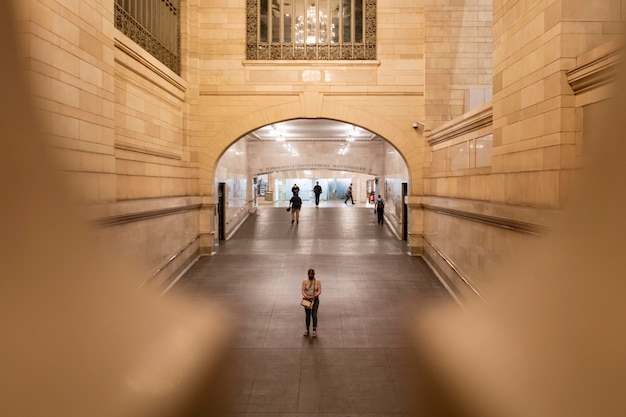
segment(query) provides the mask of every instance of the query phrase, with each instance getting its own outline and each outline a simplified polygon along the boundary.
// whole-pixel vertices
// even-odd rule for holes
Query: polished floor
[[[244,417],[321,417],[342,416],[359,417],[406,416],[411,415],[405,403],[408,373],[406,329],[416,308],[431,303],[451,303],[451,298],[421,258],[408,256],[406,243],[397,239],[386,226],[379,226],[372,207],[362,204],[350,205],[325,203],[319,209],[305,203],[299,223],[292,225],[284,207],[263,206],[243,224],[230,240],[221,243],[215,256],[201,258],[174,286],[173,291],[208,303],[214,299],[227,300],[238,315],[233,395],[229,400],[233,416]],[[323,289],[319,300],[318,338],[303,337],[305,313],[300,305],[300,287],[309,267],[315,269]]]

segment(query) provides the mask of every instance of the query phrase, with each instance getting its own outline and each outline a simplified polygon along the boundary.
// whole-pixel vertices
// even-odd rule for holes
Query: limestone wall
[[[38,122],[44,134],[48,138],[56,161],[61,167],[72,190],[79,200],[85,202],[109,202],[115,200],[117,183],[115,157],[115,81],[114,44],[112,26],[113,11],[111,2],[86,1],[83,8],[75,7],[79,4],[64,5],[60,2],[31,1],[15,2],[18,14],[19,28],[22,33],[22,48],[30,76],[35,106],[42,111]]]
[[[199,251],[198,226],[202,204],[198,196],[198,177],[185,133],[185,108],[186,82],[113,27],[114,2],[86,0],[78,2],[31,0],[16,2],[25,64],[29,72],[34,103],[40,112],[37,122],[49,142],[51,152],[75,199],[83,208],[86,220],[95,226],[94,238],[99,244],[138,267],[137,284],[166,285]]]
[[[507,278],[501,274],[503,261],[521,256],[526,246],[547,233],[557,220],[560,211],[567,208],[568,190],[585,159],[584,131],[593,128],[595,103],[610,97],[611,66],[617,59],[614,54],[623,10],[621,1],[607,1],[593,11],[580,2],[552,1],[539,4],[533,1],[506,2],[497,0],[494,4],[494,71],[492,103],[433,129],[427,136],[431,152],[425,175],[425,196],[420,200],[424,209],[424,254],[433,267],[459,298],[489,297],[489,291],[496,282]],[[472,165],[472,159],[456,158],[474,142],[492,133],[491,162]],[[487,112],[490,106],[492,115],[480,122],[480,111]]]
[[[426,87],[425,100],[426,105],[425,120],[427,130],[433,129],[446,122],[455,119],[476,105],[474,99],[479,99],[478,104],[483,104],[490,99],[492,80],[492,1],[476,0],[455,1],[451,0],[424,0],[425,37],[424,41],[425,57],[425,83]]]
[[[377,133],[391,144],[408,168],[406,174],[383,166],[383,174],[395,182],[407,179],[409,187],[409,245],[412,253],[430,252],[432,262],[451,265],[483,291],[494,281],[499,260],[527,241],[514,233],[543,233],[567,202],[567,189],[586,152],[584,133],[594,123],[594,104],[609,95],[604,78],[614,49],[602,47],[617,37],[625,14],[623,0],[607,0],[590,5],[579,0],[520,1],[377,0],[377,60],[367,61],[245,61],[246,2],[217,3],[198,0],[181,0],[181,76],[175,74],[114,28],[113,1],[16,0],[25,64],[30,71],[35,104],[42,112],[37,122],[50,141],[51,151],[91,222],[100,225],[94,237],[105,246],[114,246],[138,259],[146,276],[175,273],[197,253],[210,252],[215,245],[216,180],[243,180],[237,175],[219,175],[217,163],[231,145],[251,131],[274,122],[297,118],[327,118],[351,123]],[[236,210],[248,204],[252,185],[249,178],[236,187],[246,195]],[[162,264],[175,255],[179,264]],[[416,121],[425,123],[426,129],[411,127]],[[487,102],[492,83],[493,99]]]
[[[533,1],[512,2],[494,1],[494,108],[493,112],[494,146],[492,169],[493,185],[492,200],[507,204],[561,209],[566,194],[562,186],[575,164],[576,155],[575,140],[575,101],[573,91],[564,72],[576,66],[576,57],[616,37],[621,24],[622,9],[621,0],[607,0],[590,7],[579,1],[552,1],[539,4]]]

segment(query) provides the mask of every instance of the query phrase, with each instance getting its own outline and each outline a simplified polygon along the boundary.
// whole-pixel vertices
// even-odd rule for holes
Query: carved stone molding
[[[489,126],[492,124],[493,116],[493,108],[491,102],[450,122],[445,124],[430,132],[427,136],[427,141],[431,146]]]
[[[145,154],[154,156],[182,161],[182,155],[176,153],[163,151],[143,146],[134,145],[126,142],[116,141],[114,145],[116,149],[124,150],[132,152]]]
[[[615,80],[619,70],[619,64],[623,58],[623,54],[620,50],[616,50],[584,64],[566,73],[568,81],[575,94],[578,94],[611,82]]]

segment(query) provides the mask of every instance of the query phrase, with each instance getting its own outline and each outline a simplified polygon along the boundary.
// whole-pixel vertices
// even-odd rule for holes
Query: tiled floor
[[[303,208],[299,224],[291,226],[289,215],[284,208],[263,206],[240,228],[232,239],[221,244],[216,255],[201,258],[174,287],[173,291],[209,302],[216,297],[231,302],[238,315],[239,335],[235,349],[237,359],[234,392],[230,400],[233,416],[313,417],[336,416],[409,416],[403,394],[408,374],[404,331],[410,320],[411,308],[432,302],[451,302],[447,293],[420,257],[407,256],[406,242],[398,241],[386,227],[378,225],[373,209],[360,205],[342,205]],[[305,311],[299,306],[301,280],[306,278],[307,268],[314,268],[323,286],[319,309],[318,338],[303,337]]]

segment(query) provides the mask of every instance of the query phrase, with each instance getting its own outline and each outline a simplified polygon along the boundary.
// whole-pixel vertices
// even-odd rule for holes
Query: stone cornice
[[[125,150],[136,153],[140,153],[158,157],[182,161],[182,155],[175,153],[171,152],[167,152],[155,149],[144,146],[135,145],[119,141],[116,141],[114,145],[115,149]]]
[[[618,73],[618,64],[623,60],[623,53],[619,50],[615,50],[605,55],[583,64],[571,70],[566,73],[567,79],[575,94],[578,94],[614,81]]]
[[[163,209],[156,209],[133,213],[127,213],[104,217],[92,220],[92,224],[96,227],[103,227],[135,222],[142,221],[159,217],[199,210],[203,206],[200,204],[191,204],[186,206],[162,208]]]
[[[82,206],[81,209],[82,217],[90,224],[97,227],[103,227],[117,225],[134,222],[191,211],[199,210],[211,205],[210,202],[203,201],[203,197],[197,196],[188,196],[186,197],[180,197],[145,199],[129,200],[112,203],[97,204]]]
[[[411,204],[416,207],[464,219],[514,231],[528,233],[536,235],[546,235],[560,217],[561,211],[553,209],[506,205],[494,202],[431,196],[422,196],[411,200]]]
[[[187,90],[183,80],[176,74],[155,58],[154,58],[137,45],[129,38],[119,31],[115,34],[114,43],[115,47],[124,54],[144,67],[176,89],[183,93]],[[122,59],[115,58],[115,62],[131,71],[155,85],[162,87],[152,79],[140,71],[134,68]],[[167,70],[161,69],[162,64]]]
[[[309,67],[376,67],[380,66],[380,61],[376,60],[244,60],[241,65],[248,67],[289,67],[287,66],[308,68]]]
[[[429,132],[426,137],[427,141],[431,146],[437,144],[450,140],[471,132],[490,126],[493,119],[493,108],[491,102],[465,114],[461,117],[451,121]]]
[[[534,224],[527,223],[509,219],[501,218],[483,214],[453,209],[446,207],[433,206],[426,204],[422,204],[421,207],[426,210],[434,211],[446,215],[457,217],[476,222],[490,225],[491,226],[508,229],[514,231],[528,233],[536,235],[545,235],[548,230],[546,227]]]

